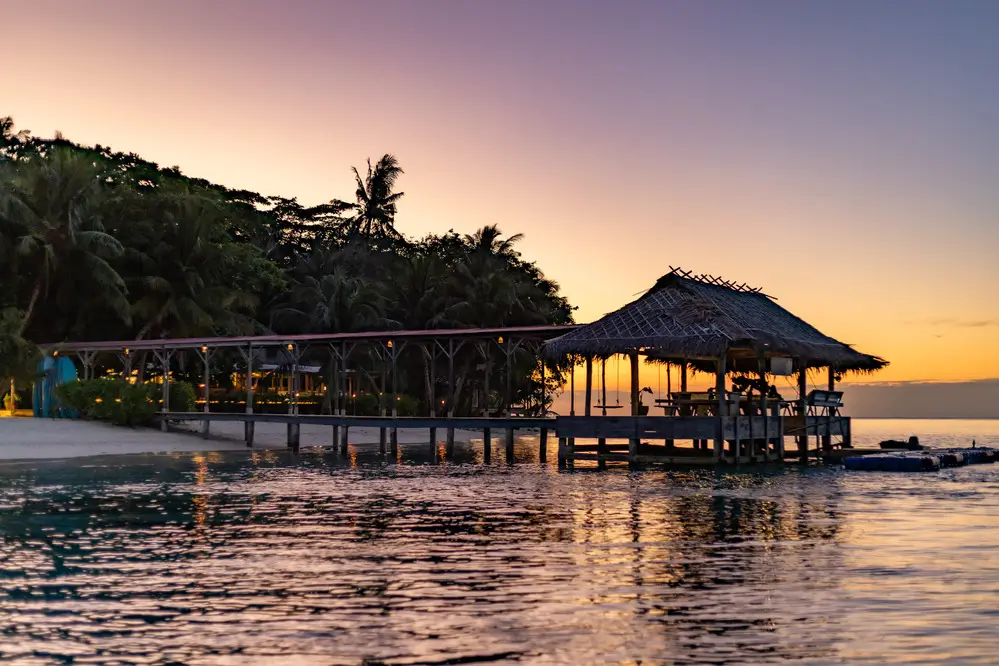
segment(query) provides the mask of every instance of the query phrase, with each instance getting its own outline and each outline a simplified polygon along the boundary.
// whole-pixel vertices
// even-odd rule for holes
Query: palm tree
[[[373,168],[369,158],[367,172],[363,180],[356,167],[352,169],[358,187],[355,194],[356,203],[349,205],[356,213],[347,220],[348,231],[368,237],[386,237],[397,238],[402,237],[394,226],[394,218],[397,211],[397,203],[403,196],[404,192],[392,192],[397,180],[403,173],[394,155],[385,154]]]
[[[15,230],[13,239],[20,273],[29,277],[33,285],[21,324],[20,334],[24,334],[33,320],[40,298],[56,277],[61,263],[72,260],[80,270],[72,276],[72,280],[89,279],[107,305],[124,319],[128,319],[128,305],[125,295],[125,284],[108,260],[120,255],[123,249],[120,243],[105,231],[99,212],[103,169],[88,158],[65,148],[55,148],[44,154],[4,166],[4,181],[0,190],[0,219],[7,228]]]
[[[30,137],[30,132],[27,130],[14,131],[15,124],[13,120],[10,116],[0,117],[0,160],[4,159],[4,155],[5,149],[27,142]]]
[[[515,234],[504,239],[501,236],[501,232],[497,225],[486,225],[472,234],[463,236],[470,252],[493,256],[504,259],[516,259],[520,254],[513,248],[516,243],[523,239],[523,234]]]
[[[137,339],[166,334],[176,337],[203,335],[223,331],[230,333],[249,333],[254,325],[247,315],[256,304],[256,298],[241,284],[233,280],[250,257],[243,256],[249,246],[229,242],[224,230],[223,214],[217,202],[201,195],[182,192],[160,196],[155,207],[161,216],[135,231],[140,237],[132,238],[127,258],[136,268],[132,286],[138,297],[131,307],[136,323],[141,325],[136,335]]]
[[[277,320],[301,332],[351,332],[391,324],[383,315],[380,295],[374,287],[365,280],[349,275],[338,266],[332,272],[318,277],[310,275],[305,277],[291,289],[288,304],[274,313]]]

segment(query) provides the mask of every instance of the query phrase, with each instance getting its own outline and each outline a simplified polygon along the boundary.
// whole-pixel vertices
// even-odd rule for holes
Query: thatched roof
[[[723,354],[731,360],[729,368],[738,369],[741,356],[743,366],[754,367],[756,355],[762,351],[766,356],[789,356],[806,359],[807,367],[833,367],[839,370],[874,371],[888,364],[883,359],[862,353],[824,334],[777,304],[775,300],[758,290],[704,276],[694,276],[675,268],[637,300],[589,324],[547,342],[545,346],[546,355],[556,357],[572,354],[601,356],[638,351],[654,359],[668,360],[720,358]]]

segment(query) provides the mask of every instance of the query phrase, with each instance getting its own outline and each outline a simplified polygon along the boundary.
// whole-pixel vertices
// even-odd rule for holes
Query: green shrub
[[[160,394],[160,387],[152,384],[134,384],[115,378],[100,378],[70,382],[56,387],[56,395],[62,404],[78,412],[83,417],[96,420],[109,421],[117,425],[123,425],[134,427],[149,425],[160,408],[160,403],[157,399]],[[184,392],[182,387],[180,396],[179,401],[183,399]]]
[[[193,386],[187,382],[180,381],[169,384],[169,409],[173,412],[188,412],[195,411],[196,397]],[[162,399],[156,401],[161,408],[162,405]]]

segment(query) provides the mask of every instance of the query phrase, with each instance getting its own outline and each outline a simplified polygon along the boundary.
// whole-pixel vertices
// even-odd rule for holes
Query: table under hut
[[[588,325],[546,342],[544,352],[550,359],[582,359],[586,369],[584,414],[558,417],[559,456],[566,460],[647,460],[701,464],[760,462],[785,459],[784,437],[796,438],[795,456],[806,460],[809,453],[851,446],[850,419],[841,415],[843,393],[835,386],[845,373],[873,373],[888,363],[826,335],[787,310],[760,289],[674,268],[638,299]],[[608,414],[605,398],[595,406],[593,398],[593,364],[621,354],[630,360],[630,415]],[[680,369],[679,389],[650,405],[643,405],[639,377],[639,359]],[[690,391],[687,387],[689,372],[713,373],[715,379],[705,391]],[[774,377],[796,377],[796,394],[788,399],[776,390]],[[820,387],[809,388],[809,372],[823,380]]]

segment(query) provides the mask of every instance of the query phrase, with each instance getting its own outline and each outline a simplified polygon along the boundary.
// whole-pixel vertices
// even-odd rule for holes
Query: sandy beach
[[[167,433],[148,428],[134,429],[97,422],[59,419],[0,418],[0,460],[48,459],[121,454],[227,451],[248,450],[242,440],[243,432],[242,422],[218,422],[212,424],[211,437],[201,437],[198,423],[192,423]],[[274,423],[257,423],[254,449],[286,449],[286,426]],[[302,425],[300,447],[332,446],[332,428],[313,425]],[[350,444],[376,444],[379,440],[379,428],[350,428]],[[399,429],[399,443],[429,443],[428,429]],[[482,437],[480,432],[456,429],[455,440],[463,443]],[[440,429],[439,438],[445,433]]]

